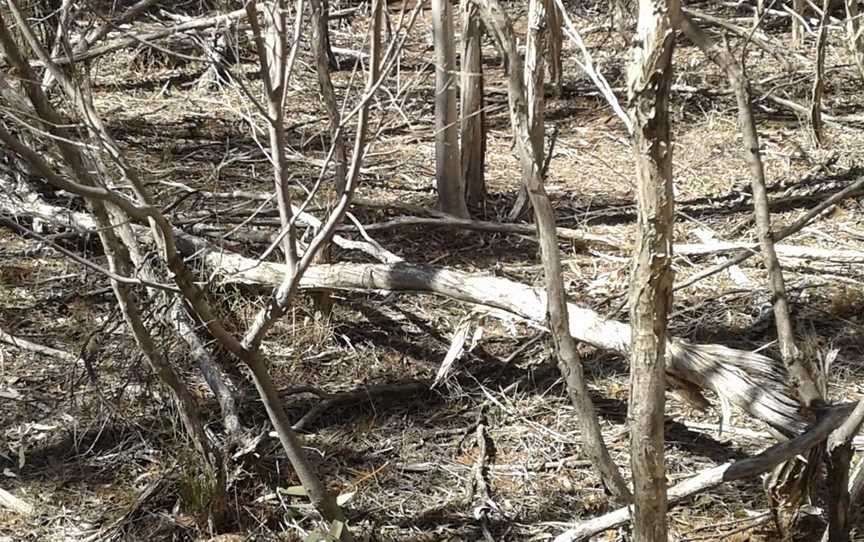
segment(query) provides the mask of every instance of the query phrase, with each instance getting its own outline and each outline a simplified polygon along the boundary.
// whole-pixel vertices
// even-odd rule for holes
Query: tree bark
[[[321,96],[329,119],[329,128],[333,150],[335,188],[337,195],[341,195],[345,189],[347,170],[346,146],[342,132],[339,128],[342,119],[331,78],[327,39],[328,33],[327,17],[324,12],[323,0],[310,0],[311,14],[311,44]]]
[[[476,6],[468,0],[463,0],[462,63],[462,76],[461,99],[462,108],[461,123],[461,167],[466,189],[466,203],[473,206],[483,205],[486,197],[485,175],[486,131],[486,117],[484,108],[484,78],[482,62],[482,25]]]
[[[817,147],[822,145],[823,141],[823,133],[824,129],[822,117],[822,98],[824,87],[824,74],[825,52],[828,35],[828,26],[830,19],[830,10],[831,0],[823,0],[822,6],[823,12],[820,22],[820,25],[816,48],[816,66],[814,72],[814,81],[811,94],[810,122],[815,144]]]
[[[546,0],[529,0],[528,27],[526,45],[524,78],[526,82],[526,94],[531,141],[534,151],[542,164],[544,160],[545,140],[544,111],[544,53],[546,46],[548,15],[547,8],[551,6],[557,10],[553,2]],[[508,215],[509,220],[514,221],[524,214],[528,208],[530,201],[527,186],[523,184],[518,191],[516,200]],[[558,20],[560,35],[560,16]]]
[[[807,0],[793,0],[793,9],[795,16],[792,17],[792,25],[791,30],[792,34],[791,39],[792,43],[792,47],[797,48],[803,45],[805,33],[805,27],[802,20],[805,12]]]
[[[673,274],[671,269],[673,233],[672,147],[670,134],[669,93],[672,77],[672,55],[675,37],[668,10],[678,10],[677,0],[640,0],[638,28],[634,43],[635,60],[630,67],[628,86],[634,131],[637,190],[637,234],[629,297],[632,332],[629,411],[630,439],[634,494],[634,540],[648,542],[666,541],[667,537],[666,514],[667,504],[664,441],[664,413],[665,395],[664,362],[668,316],[671,307]]]
[[[859,16],[858,0],[844,0],[847,15],[846,26],[847,39],[848,45],[861,79],[864,80],[864,33]]]
[[[457,97],[457,81],[455,69],[454,28],[452,8],[449,0],[432,0],[432,21],[436,71],[435,88],[435,141],[436,181],[440,208],[443,212],[466,219],[469,215],[465,198],[465,186],[463,181],[458,138]]]
[[[853,494],[857,492],[854,484],[850,485],[850,465],[853,453],[852,440],[859,432],[864,418],[864,401],[860,401],[852,413],[839,428],[832,432],[827,441],[826,450],[827,477],[829,510],[829,525],[822,539],[830,542],[848,542],[850,538],[851,520],[850,516]]]
[[[555,96],[560,97],[562,92],[563,74],[562,54],[563,42],[562,15],[560,9],[554,0],[544,0],[547,10],[547,27],[548,31],[547,48],[547,74]]]

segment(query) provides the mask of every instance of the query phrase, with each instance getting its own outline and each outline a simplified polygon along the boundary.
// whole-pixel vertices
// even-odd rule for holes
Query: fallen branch
[[[780,443],[751,458],[725,464],[706,470],[668,490],[668,504],[673,504],[725,482],[752,478],[804,453],[820,443],[849,416],[853,405],[843,405],[833,409],[814,426],[796,438]],[[612,512],[583,522],[556,537],[554,542],[571,542],[584,540],[601,532],[628,523],[632,514],[631,507],[622,507]]]
[[[70,353],[32,342],[11,335],[0,329],[0,342],[25,350],[72,363],[78,361],[78,357]]]
[[[364,225],[363,228],[368,231],[384,230],[407,226],[423,226],[450,227],[478,231],[501,233],[509,233],[536,236],[536,226],[530,224],[504,223],[449,217],[411,217],[399,217],[387,221]],[[608,247],[620,248],[622,243],[606,237],[574,229],[558,227],[556,231],[559,239],[604,245]],[[341,226],[340,231],[357,231],[356,226]]]
[[[16,497],[0,487],[0,508],[5,508],[26,516],[31,515],[34,511],[34,507],[28,502]]]
[[[793,223],[782,228],[773,234],[773,239],[775,243],[800,231],[822,213],[836,204],[848,197],[859,194],[864,188],[864,177],[861,177],[845,188],[826,199],[806,213]],[[682,283],[675,286],[675,291],[685,288],[701,280],[735,265],[739,264],[755,254],[753,251],[747,250],[728,260],[709,269],[692,276]]]
[[[369,291],[417,291],[439,295],[467,303],[489,306],[542,325],[546,322],[546,297],[541,291],[524,284],[498,277],[474,275],[440,267],[402,263],[388,264],[352,264],[312,265],[301,281],[300,287],[307,290],[330,289]],[[704,389],[712,390],[724,401],[734,405],[785,435],[798,434],[807,426],[799,411],[797,400],[789,394],[784,370],[768,357],[719,345],[696,345],[680,339],[672,339],[667,347],[666,369],[668,374]],[[235,283],[272,286],[280,283],[286,271],[283,265],[252,259],[215,247],[198,238],[175,230],[179,250],[185,257],[198,256],[214,281],[223,284]],[[593,311],[568,303],[570,334],[578,340],[625,355],[629,353],[630,325],[607,319]],[[12,200],[0,190],[0,210],[21,215],[37,216],[49,223],[58,224],[82,233],[90,233],[96,226],[86,213],[72,212],[50,205],[39,199]],[[142,236],[148,236],[147,228],[137,227]]]
[[[864,252],[852,250],[837,250],[814,247],[783,245],[775,245],[776,253],[782,259],[798,259],[821,260],[839,263],[859,264],[864,262]],[[755,254],[759,248],[757,243],[739,243],[718,241],[704,244],[674,244],[674,254],[687,256],[715,254],[743,250],[749,251]]]

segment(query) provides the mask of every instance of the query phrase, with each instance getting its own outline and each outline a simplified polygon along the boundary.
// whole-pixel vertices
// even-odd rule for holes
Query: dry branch
[[[471,304],[485,305],[542,324],[546,319],[546,299],[542,291],[508,279],[470,274],[435,266],[396,263],[392,264],[360,264],[312,265],[299,286],[305,290],[324,289],[367,291],[406,291],[431,293]],[[696,386],[714,391],[720,397],[784,434],[797,434],[806,427],[806,421],[799,412],[797,402],[789,393],[784,370],[768,357],[719,345],[692,344],[682,339],[672,339],[666,348],[666,372]],[[202,260],[209,275],[218,284],[237,283],[272,287],[280,283],[286,271],[283,265],[252,259],[215,247],[195,237],[176,231],[179,251],[187,258],[195,255]],[[607,319],[594,311],[568,303],[570,334],[578,340],[625,355],[629,353],[630,328],[627,324]],[[19,201],[0,190],[0,210],[16,215],[33,217],[85,234],[95,230],[93,219],[84,213],[67,211],[36,198]],[[145,237],[149,232],[137,226],[138,233]]]
[[[99,46],[91,47],[81,52],[74,54],[71,59],[67,56],[53,57],[52,62],[57,65],[62,65],[95,58],[120,50],[139,45],[147,45],[161,40],[192,31],[198,31],[244,18],[247,14],[245,9],[239,9],[225,14],[211,15],[194,19],[156,31],[138,34],[132,34],[122,37]]]
[[[31,515],[34,511],[33,505],[28,502],[16,497],[0,487],[0,508],[5,508],[16,512],[19,514],[27,516]]]
[[[779,241],[801,230],[821,214],[841,201],[851,196],[860,194],[864,186],[864,177],[860,177],[853,183],[820,203],[794,222],[782,228],[773,235],[774,242]],[[697,274],[676,286],[675,290],[683,289],[703,279],[740,263],[752,256],[756,253],[749,250],[740,253],[736,256],[716,266]],[[775,249],[780,248],[776,244]]]
[[[668,494],[668,504],[675,504],[687,498],[725,482],[752,478],[804,453],[820,443],[849,416],[851,409],[848,404],[832,410],[812,428],[794,439],[778,444],[751,458],[724,464],[707,470],[669,489]],[[555,538],[555,542],[571,542],[585,540],[594,535],[628,522],[632,514],[631,507],[622,507],[610,513],[582,522]]]
[[[66,362],[75,363],[79,358],[73,354],[29,341],[11,335],[0,329],[0,342],[4,343],[23,350],[27,350],[32,352],[61,360]]]

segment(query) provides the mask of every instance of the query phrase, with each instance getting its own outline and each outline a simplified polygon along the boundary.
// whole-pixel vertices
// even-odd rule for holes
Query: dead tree
[[[479,8],[485,25],[499,45],[510,67],[508,75],[508,92],[511,122],[524,182],[535,213],[543,263],[548,304],[548,319],[558,360],[558,364],[566,383],[570,399],[577,411],[582,433],[583,446],[607,487],[619,501],[628,502],[631,498],[627,485],[605,446],[596,413],[585,383],[583,371],[574,340],[570,333],[569,317],[565,296],[555,224],[554,211],[544,187],[541,175],[542,163],[534,148],[522,62],[517,50],[510,19],[497,0],[473,0]],[[538,75],[532,74],[528,84],[532,84]]]
[[[331,78],[330,67],[331,69],[328,19],[324,0],[310,0],[311,14],[311,47],[315,65],[319,88],[329,121],[329,129],[334,167],[333,183],[336,197],[341,196],[345,191],[347,179],[347,152],[341,122],[341,113]],[[326,291],[316,295],[316,313],[325,320],[329,319],[332,307],[332,299]],[[330,246],[324,246],[315,263],[330,263]]]
[[[631,460],[634,494],[634,541],[666,541],[666,492],[664,438],[664,416],[665,394],[664,363],[667,321],[671,306],[673,275],[671,266],[673,234],[672,146],[670,137],[669,94],[672,77],[672,55],[675,36],[668,12],[681,9],[677,0],[640,0],[638,28],[634,41],[635,60],[630,66],[628,88],[633,125],[637,191],[637,236],[631,275],[629,299],[632,330],[629,410]]]
[[[556,62],[560,63],[560,54],[562,34],[562,24],[560,12],[554,2],[547,0],[530,0],[529,5],[524,74],[528,104],[528,117],[530,126],[531,142],[535,153],[542,164],[544,160],[545,140],[544,111],[544,87],[546,56],[547,52],[550,57],[550,71],[559,70],[560,66],[553,64]],[[524,213],[530,201],[527,186],[523,185],[519,189],[516,201],[507,217],[511,220],[515,220]],[[557,29],[553,30],[551,24],[557,24]],[[559,55],[557,59],[551,58],[555,54]],[[557,79],[560,83],[560,73]],[[552,42],[558,40],[557,45]]]
[[[469,1],[464,0],[462,6],[463,18],[462,41],[461,130],[461,159],[462,175],[465,185],[467,204],[474,206],[481,205],[486,197],[485,175],[486,147],[486,117],[484,109],[484,78],[482,60],[482,40],[483,28],[476,6]]]
[[[806,22],[804,18],[807,0],[793,0],[791,29],[792,35],[791,34],[792,47],[797,48],[803,46],[804,38],[806,31]]]
[[[764,169],[760,154],[758,133],[752,107],[750,86],[743,64],[726,48],[719,47],[684,13],[679,10],[673,14],[674,24],[713,61],[726,73],[735,94],[738,111],[738,122],[745,148],[745,159],[751,172],[751,185],[754,203],[754,214],[761,251],[773,297],[774,314],[781,356],[804,408],[813,414],[824,405],[823,395],[816,383],[815,368],[802,355],[795,342],[784,279],[775,248],[766,188]],[[792,461],[781,465],[768,480],[769,494],[775,510],[795,509],[805,493],[819,458],[819,449],[814,449],[808,462]]]
[[[544,111],[544,71],[546,46],[549,33],[546,26],[549,22],[548,8],[553,7],[558,14],[557,6],[546,0],[530,0],[529,4],[524,73],[524,79],[526,83],[526,93],[531,140],[531,144],[534,152],[541,164],[544,162],[545,138]],[[518,192],[516,201],[508,214],[508,220],[515,221],[526,211],[530,201],[527,185],[522,185]],[[561,31],[560,13],[557,19],[559,35]]]
[[[822,7],[822,13],[816,47],[816,64],[814,76],[814,81],[811,93],[810,121],[814,142],[817,147],[821,145],[823,141],[823,135],[824,129],[822,117],[822,97],[824,89],[824,74],[825,52],[828,34],[828,25],[830,18],[830,12],[831,0],[823,0]]]
[[[73,124],[51,104],[39,83],[39,78],[11,34],[4,18],[0,13],[0,47],[20,78],[22,89],[28,100],[27,110],[22,112],[31,124],[8,126],[14,117],[5,116],[0,124],[0,141],[34,173],[54,188],[86,196],[87,207],[98,227],[99,237],[106,254],[112,278],[134,276],[142,251],[123,209],[126,199],[110,197],[104,181],[106,166],[82,151],[81,138],[70,128]],[[112,286],[118,306],[139,347],[155,373],[169,390],[185,428],[202,460],[211,490],[210,513],[215,522],[221,521],[225,498],[225,475],[219,452],[211,443],[204,430],[195,400],[188,387],[171,365],[145,321],[143,307],[148,294],[124,281],[112,280]],[[59,81],[67,98],[80,116],[89,134],[88,141],[97,142],[113,157],[118,157],[118,147],[96,115],[91,96],[75,85],[63,72],[50,62],[49,54],[31,30],[14,0],[6,4],[25,45],[50,69],[55,80]],[[59,174],[42,155],[13,134],[18,130],[31,130],[49,134],[73,180]],[[138,197],[148,206],[150,202],[136,174],[124,161],[116,160]],[[15,101],[23,105],[24,99]]]
[[[323,0],[310,0],[311,14],[311,47],[315,65],[319,88],[328,117],[334,166],[334,183],[337,194],[341,195],[345,189],[347,170],[347,156],[343,132],[340,128],[341,122],[341,114],[332,82],[328,54],[328,27]]]
[[[460,218],[467,218],[469,215],[465,198],[465,186],[462,174],[458,136],[459,128],[457,114],[457,80],[455,66],[453,9],[449,0],[432,0],[432,24],[435,55],[435,143],[436,181],[440,209],[444,212]]]
[[[847,42],[860,78],[864,81],[864,29],[859,18],[859,9],[857,0],[844,0],[846,15],[846,34]]]
[[[628,24],[630,8],[630,0],[613,0],[612,5],[612,18],[615,29],[626,45],[630,38],[628,31]]]
[[[555,96],[560,97],[561,95],[563,82],[563,65],[562,60],[563,38],[563,25],[562,14],[557,4],[554,0],[545,0],[545,4],[547,13],[547,26],[548,34],[546,42],[547,59],[546,63],[548,78]]]

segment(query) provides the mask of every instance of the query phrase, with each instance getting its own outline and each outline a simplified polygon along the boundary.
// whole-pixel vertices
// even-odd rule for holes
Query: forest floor
[[[359,390],[309,420],[303,432],[308,451],[329,487],[344,497],[353,528],[379,541],[547,540],[575,521],[613,509],[598,476],[581,451],[579,429],[551,354],[548,334],[519,321],[500,320],[481,309],[428,295],[341,293],[329,323],[316,319],[307,296],[264,342],[291,417],[299,420],[322,400],[314,395],[290,391],[304,385],[329,394]],[[195,460],[169,399],[121,324],[106,279],[7,229],[0,229],[0,330],[77,356],[93,332],[102,338],[91,368],[0,344],[0,487],[33,504],[38,512],[26,518],[0,507],[0,540],[194,540],[210,536],[196,513]],[[124,50],[92,64],[98,109],[165,204],[178,200],[178,182],[197,190],[271,192],[270,169],[244,119],[251,107],[236,88],[195,85],[205,66],[150,51]],[[566,286],[573,301],[625,321],[630,253],[635,231],[633,158],[626,129],[578,66],[579,50],[565,38],[563,88],[559,97],[548,87],[545,125],[559,129],[547,181],[560,225],[611,238],[619,248],[562,244]],[[809,107],[815,40],[809,35],[797,61],[790,52],[788,19],[770,19],[766,31],[792,66],[751,45],[747,51],[776,230],[859,177],[864,169],[864,88],[848,53],[839,22],[832,26],[827,52],[825,107],[836,117],[818,148],[806,120],[769,99],[778,96]],[[734,102],[722,73],[689,43],[679,39],[672,99],[676,196],[676,243],[755,242],[749,183]],[[351,208],[356,219],[367,225],[434,207],[433,84],[428,18],[421,18],[394,77],[373,107],[375,142],[368,153],[358,195],[367,203]],[[864,269],[859,265],[808,256],[784,261],[797,335],[806,354],[822,361],[837,349],[828,383],[831,400],[854,400],[862,393],[864,346]],[[758,257],[676,293],[670,327],[674,336],[778,355],[765,274]],[[251,540],[299,540],[313,525],[303,500],[284,491],[298,483],[248,382],[241,413],[245,425],[264,438],[256,450],[231,461],[230,528]],[[541,285],[544,277],[532,237],[410,226],[368,231],[380,244],[410,262],[429,263]],[[720,432],[720,406],[698,413],[668,394],[666,427],[668,480],[672,485],[708,468],[758,452],[774,443],[763,426],[737,411]],[[779,540],[760,479],[722,485],[678,505],[669,513],[670,540]],[[492,42],[484,46],[488,116],[488,203],[474,217],[503,222],[519,187],[519,166],[512,150],[505,79]],[[314,183],[329,144],[328,129],[308,48],[303,42],[287,104],[294,175],[298,185]],[[583,346],[583,359],[608,445],[617,463],[629,477],[626,358]],[[864,203],[859,196],[843,202],[783,245],[864,252]],[[629,51],[604,14],[575,6],[570,12],[598,66],[624,103]],[[174,220],[233,228],[232,217],[249,212],[261,202],[227,201],[194,196],[176,206]],[[218,439],[221,429],[218,405],[178,344],[163,344],[191,384]],[[429,389],[458,327],[468,321],[483,334],[442,383]],[[266,292],[237,288],[220,291],[241,330],[260,306]],[[368,19],[361,14],[333,26],[333,45],[359,51]],[[816,540],[825,525],[819,491],[797,526],[796,540]],[[676,256],[677,282],[719,262],[721,254]],[[333,74],[338,94],[354,96],[361,80],[349,56],[342,55],[343,69]],[[476,487],[475,468],[485,447],[488,499]],[[712,13],[749,28],[745,12],[723,7]],[[627,540],[627,527],[600,534],[598,540]],[[360,255],[333,249],[335,261],[369,261]],[[235,245],[252,257],[264,247],[237,240]],[[525,12],[510,11],[524,35]],[[77,248],[99,258],[97,247],[79,242]],[[257,80],[253,63],[235,68]]]

